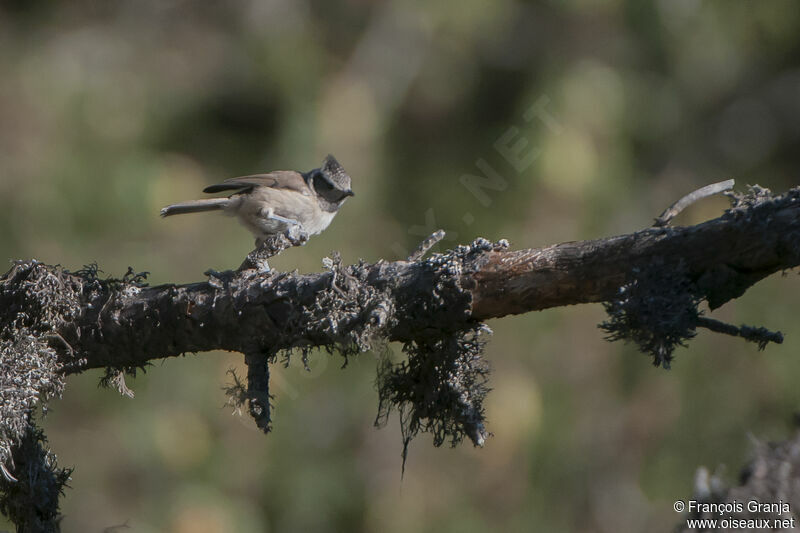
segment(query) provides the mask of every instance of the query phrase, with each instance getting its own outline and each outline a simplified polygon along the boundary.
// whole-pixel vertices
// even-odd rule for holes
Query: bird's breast
[[[236,206],[235,213],[245,227],[249,229],[257,238],[262,238],[289,230],[289,225],[280,221],[271,219],[267,216],[270,211],[280,217],[296,221],[301,225],[303,230],[310,235],[318,234],[328,227],[336,212],[326,212],[322,210],[314,197],[305,195],[299,192],[265,187],[259,187],[246,194],[241,195],[241,199]]]
[[[336,213],[334,212],[327,212],[322,210],[317,206],[316,212],[313,217],[304,224],[304,229],[309,235],[318,234],[325,230],[330,224]]]

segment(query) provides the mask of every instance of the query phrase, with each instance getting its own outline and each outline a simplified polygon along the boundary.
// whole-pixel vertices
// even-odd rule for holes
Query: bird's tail
[[[211,199],[192,200],[170,205],[163,208],[160,213],[162,217],[164,217],[181,214],[210,211],[225,209],[229,204],[230,198],[217,198]]]

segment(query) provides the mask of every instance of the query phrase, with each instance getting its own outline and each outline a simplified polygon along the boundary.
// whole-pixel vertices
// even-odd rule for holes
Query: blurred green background
[[[33,258],[75,269],[95,260],[108,275],[148,269],[151,283],[202,281],[204,269],[235,268],[253,245],[252,237],[232,220],[212,214],[161,220],[157,210],[168,203],[201,196],[201,188],[230,176],[286,168],[309,170],[332,152],[352,175],[356,193],[323,235],[275,260],[277,268],[319,271],[322,257],[339,249],[345,261],[397,259],[438,226],[449,231],[446,247],[478,237],[508,238],[517,249],[628,232],[647,226],[668,204],[697,187],[731,177],[782,191],[796,184],[800,141],[800,12],[792,0],[767,2],[597,0],[416,2],[289,0],[219,2],[165,1],[65,2],[21,0],[0,3],[0,256],[8,260]],[[401,439],[396,415],[383,430],[376,430],[375,356],[367,352],[340,371],[341,359],[315,354],[310,374],[295,364],[273,369],[274,432],[266,437],[224,405],[225,370],[243,367],[240,354],[207,353],[162,361],[128,384],[137,392],[135,401],[97,387],[100,371],[70,378],[63,400],[53,402],[44,424],[61,464],[77,467],[63,505],[65,532],[87,532],[125,523],[135,532],[450,531],[667,531],[678,521],[671,501],[690,494],[695,467],[726,465],[732,481],[756,439],[783,439],[800,400],[797,313],[798,276],[769,278],[713,316],[782,330],[787,341],[760,354],[754,345],[703,332],[677,358],[670,373],[656,368],[632,347],[606,343],[596,325],[605,318],[600,305],[572,307],[496,320],[487,356],[494,368],[487,407],[492,437],[484,448],[433,449],[428,435],[415,440],[401,480]],[[475,196],[459,181],[482,159],[498,173],[497,188]],[[689,224],[715,217],[728,205],[723,197],[693,205],[677,222]],[[517,144],[530,159],[514,167],[496,147]]]

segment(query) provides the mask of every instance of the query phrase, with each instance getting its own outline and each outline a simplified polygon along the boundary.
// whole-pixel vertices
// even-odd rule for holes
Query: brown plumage
[[[347,197],[354,195],[350,187],[350,177],[330,154],[325,160],[322,167],[305,173],[294,171],[275,171],[270,173],[231,178],[219,184],[206,187],[203,191],[209,193],[235,191],[230,197],[188,201],[170,205],[161,210],[161,217],[190,213],[218,210],[237,217],[255,236],[259,246],[268,236],[288,231],[293,225],[299,225],[301,230],[309,235],[318,234],[327,227]]]
[[[270,173],[230,178],[219,184],[208,186],[202,191],[208,193],[215,193],[230,190],[239,190],[251,187],[260,186],[273,188],[294,190],[302,193],[309,189],[308,184],[301,173],[294,171],[275,171]]]

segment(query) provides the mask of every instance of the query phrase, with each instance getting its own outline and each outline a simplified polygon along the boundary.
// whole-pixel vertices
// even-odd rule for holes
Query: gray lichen
[[[58,497],[69,477],[69,472],[56,466],[55,458],[46,448],[43,433],[35,427],[34,419],[38,406],[45,412],[47,400],[62,395],[65,381],[61,372],[63,364],[58,358],[53,344],[65,342],[56,329],[73,317],[81,289],[63,276],[60,270],[33,261],[17,264],[0,282],[0,416],[0,511],[14,520],[27,518],[42,524],[51,523],[56,514]]]
[[[488,436],[483,403],[489,390],[487,385],[490,369],[482,354],[491,330],[484,324],[474,322],[467,328],[419,330],[416,337],[402,345],[407,359],[396,364],[385,351],[379,367],[377,385],[380,399],[376,426],[384,425],[393,409],[399,411],[403,441],[403,460],[405,465],[409,443],[420,432],[432,433],[434,445],[438,447],[448,440],[452,446],[458,445],[466,435],[475,446],[482,446]],[[422,316],[438,305],[451,309],[454,315],[467,313],[471,302],[471,293],[460,285],[463,265],[477,254],[487,251],[507,248],[508,242],[492,243],[484,239],[478,239],[469,246],[460,246],[446,254],[435,254],[425,262],[436,274],[436,282],[428,300],[418,300],[413,304]]]
[[[72,470],[61,468],[57,465],[56,456],[47,447],[47,439],[40,428],[31,425],[27,427],[21,439],[13,448],[13,461],[19,480],[0,478],[0,512],[18,525],[25,524],[19,531],[32,531],[54,533],[59,532],[59,499],[68,483]]]
[[[683,346],[696,335],[696,327],[703,327],[716,332],[740,337],[757,344],[761,350],[770,342],[782,342],[783,338],[780,332],[774,332],[762,327],[735,326],[704,317],[698,306],[704,299],[712,310],[732,299],[740,296],[764,274],[729,265],[717,265],[702,272],[689,272],[682,260],[677,262],[656,257],[646,264],[632,266],[627,283],[620,287],[616,298],[603,303],[609,318],[598,326],[607,333],[607,341],[621,340],[635,342],[641,351],[652,356],[654,365],[669,369],[676,346]],[[768,233],[773,214],[785,207],[795,207],[800,200],[800,187],[779,196],[773,195],[769,190],[756,185],[750,187],[747,193],[725,193],[731,198],[732,207],[726,211],[722,218],[737,220],[747,216],[749,225]],[[796,256],[800,250],[800,236],[786,235],[786,242],[790,244],[779,249],[779,253]]]
[[[65,383],[65,370],[82,365],[72,348],[61,334],[89,301],[95,300],[97,295],[107,293],[113,298],[116,291],[134,290],[142,284],[144,275],[134,274],[132,270],[121,279],[99,280],[97,266],[86,267],[72,275],[61,268],[44,265],[36,261],[18,262],[0,281],[0,421],[0,510],[18,524],[25,524],[33,531],[56,531],[58,518],[58,496],[62,493],[71,471],[57,467],[56,456],[48,450],[43,432],[37,427],[36,418],[37,409],[46,414],[48,400],[62,395]]]
[[[0,281],[0,397],[0,462],[7,478],[15,469],[12,453],[14,446],[20,442],[28,429],[37,406],[45,404],[50,398],[60,396],[64,387],[64,379],[61,373],[63,362],[59,360],[53,345],[64,341],[57,332],[57,328],[74,317],[75,304],[80,298],[81,288],[69,282],[60,270],[32,261],[18,264]]]
[[[438,335],[406,343],[402,348],[409,358],[399,363],[393,363],[388,355],[383,357],[379,367],[377,384],[380,400],[376,426],[384,426],[391,412],[395,409],[399,412],[403,439],[403,460],[405,464],[409,442],[420,432],[432,433],[434,446],[441,446],[447,439],[454,448],[466,436],[477,446],[483,446],[488,434],[485,428],[484,400],[489,390],[487,386],[489,367],[482,356],[486,341],[484,336],[491,332],[485,325],[476,325],[472,330]]]
[[[363,261],[353,265],[343,265],[339,252],[333,252],[332,257],[323,259],[323,265],[331,274],[329,287],[318,292],[314,304],[301,310],[301,321],[310,324],[322,324],[321,330],[327,338],[335,340],[327,347],[338,349],[345,358],[371,349],[375,341],[385,336],[385,332],[395,324],[395,306],[389,289],[382,290],[369,284],[367,279],[368,269]]]
[[[631,281],[620,288],[617,298],[603,304],[610,319],[598,326],[606,332],[608,341],[624,340],[636,343],[641,351],[652,356],[654,365],[669,369],[676,346],[685,346],[686,341],[695,336],[695,329],[700,312],[698,308],[700,300],[695,294],[682,262],[673,266],[665,264],[663,260],[659,259],[644,267],[633,267]]]
[[[298,349],[305,366],[311,346],[320,346],[343,357],[345,367],[349,358],[368,350],[383,354],[379,365],[377,383],[380,399],[376,424],[383,425],[393,410],[400,412],[404,462],[410,440],[420,432],[432,432],[436,447],[448,440],[454,447],[466,436],[478,447],[487,439],[483,403],[488,390],[487,383],[489,368],[482,355],[489,329],[479,322],[463,323],[471,302],[471,293],[459,285],[465,263],[484,251],[505,248],[508,242],[493,243],[479,238],[469,246],[460,246],[448,253],[434,255],[418,264],[433,280],[433,290],[406,300],[397,301],[391,286],[377,286],[369,282],[369,264],[343,265],[338,252],[323,260],[323,265],[330,273],[326,287],[317,291],[311,305],[284,309],[287,326],[282,334],[284,338],[270,345],[253,348],[266,359],[251,358],[260,369],[264,360],[274,362],[280,359],[287,363]],[[233,382],[227,389],[230,404],[238,411],[248,402],[251,414],[264,431],[271,430],[268,384],[264,379],[258,385],[250,378],[250,369],[246,388],[242,379],[233,374]],[[395,364],[388,355],[389,332],[396,326],[398,310],[413,318],[418,327],[409,333],[410,339],[402,345],[408,360]],[[438,324],[436,328],[425,328],[426,317],[442,308],[451,309],[454,327]],[[282,277],[271,280],[279,283]]]

